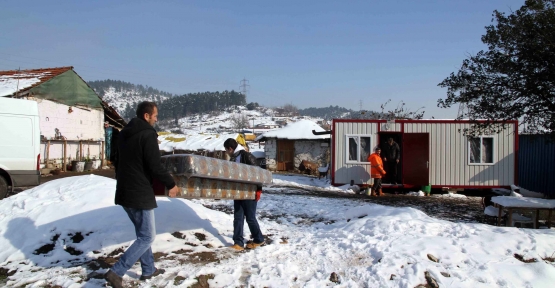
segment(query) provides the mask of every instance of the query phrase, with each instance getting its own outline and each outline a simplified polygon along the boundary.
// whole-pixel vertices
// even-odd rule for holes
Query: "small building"
[[[123,128],[125,122],[114,109],[101,99],[91,87],[70,67],[40,69],[0,71],[0,97],[21,98],[36,101],[39,109],[41,140],[41,154],[42,166],[53,166],[65,169],[68,161],[90,159],[105,160],[105,147],[112,147],[112,145],[105,145],[106,137],[105,128],[114,127],[117,135],[117,129]],[[98,167],[102,164],[98,160]]]
[[[297,170],[303,160],[320,165],[326,165],[323,163],[329,163],[329,145],[330,135],[314,135],[311,131],[322,132],[326,131],[312,121],[306,120],[300,121],[291,123],[280,129],[269,131],[257,137],[255,141],[265,141],[266,169],[273,171],[292,171]]]
[[[262,123],[260,124],[256,124],[253,129],[272,129],[279,128],[279,125],[275,124]]]
[[[278,124],[278,127],[283,127],[287,125],[287,124],[293,122],[287,117],[272,117],[272,121],[274,121],[277,126]]]
[[[400,120],[390,121],[382,120],[334,119],[332,123],[332,155],[331,178],[333,185],[341,185],[353,182],[360,185],[370,185],[372,181],[369,174],[370,166],[367,157],[378,146],[383,147],[388,138],[392,138],[400,145],[401,157],[398,166],[398,179],[405,187],[426,185],[430,185],[434,188],[487,188],[508,187],[513,184],[518,184],[517,172],[518,154],[518,121],[498,122],[507,124],[505,128],[499,133],[469,137],[463,135],[462,129],[470,128],[472,124],[469,120]]]

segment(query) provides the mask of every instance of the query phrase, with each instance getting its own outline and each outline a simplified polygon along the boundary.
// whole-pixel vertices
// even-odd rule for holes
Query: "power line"
[[[241,90],[241,92],[244,96],[245,94],[245,101],[247,98],[247,87],[249,87],[251,86],[246,83],[248,83],[248,79],[247,81],[244,77],[244,79],[240,81],[240,84],[242,85],[239,86]]]

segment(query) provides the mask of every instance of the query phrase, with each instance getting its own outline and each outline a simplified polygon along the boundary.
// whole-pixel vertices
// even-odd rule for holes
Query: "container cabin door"
[[[288,140],[281,140],[277,139],[277,171],[288,171],[293,170],[294,162],[294,141]]]
[[[401,158],[403,162],[403,184],[414,185],[429,185],[429,133],[404,133],[401,154]]]

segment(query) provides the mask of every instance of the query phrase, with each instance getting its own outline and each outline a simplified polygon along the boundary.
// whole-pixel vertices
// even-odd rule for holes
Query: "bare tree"
[[[285,113],[286,113],[290,116],[295,116],[299,114],[298,109],[297,107],[292,104],[285,104],[282,109],[283,109]]]
[[[392,101],[389,98],[385,103],[380,105],[381,110],[380,112],[372,111],[366,111],[364,110],[359,113],[359,115],[352,113],[352,118],[357,119],[367,119],[376,120],[381,119],[390,120],[413,119],[423,119],[425,111],[423,111],[424,107],[421,107],[413,111],[412,111],[405,107],[406,104],[402,101],[399,102],[396,107],[392,111],[391,109],[386,111],[386,106]]]
[[[243,114],[237,113],[238,114],[234,114],[230,119],[232,126],[232,128],[238,131],[246,127],[248,127],[249,124],[247,116]]]

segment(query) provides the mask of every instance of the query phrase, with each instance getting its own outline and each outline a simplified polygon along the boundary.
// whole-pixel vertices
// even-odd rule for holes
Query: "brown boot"
[[[144,281],[165,273],[165,271],[164,269],[160,269],[156,268],[155,272],[152,274],[148,276],[146,276],[142,275],[140,278],[141,281]]]
[[[384,193],[382,192],[382,188],[379,188],[378,191],[378,196],[384,196]]]
[[[372,188],[371,191],[371,195],[369,196],[377,196],[375,189]]]
[[[122,281],[122,277],[120,277],[115,273],[111,270],[110,270],[105,274],[104,275],[104,279],[114,288],[123,288]]]

